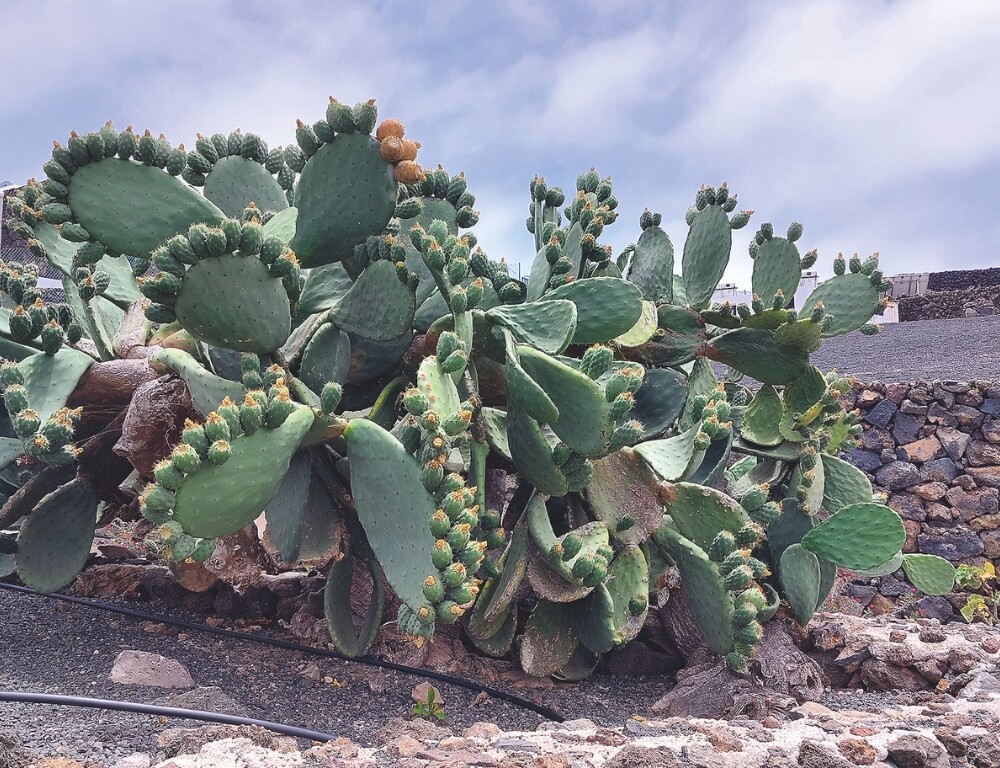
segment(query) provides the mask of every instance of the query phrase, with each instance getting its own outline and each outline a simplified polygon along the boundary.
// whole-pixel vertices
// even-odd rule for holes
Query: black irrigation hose
[[[236,639],[259,643],[285,649],[389,670],[417,676],[484,694],[533,712],[555,722],[564,722],[564,718],[549,708],[491,687],[442,673],[416,668],[371,657],[350,658],[333,651],[303,645],[279,639],[205,625],[113,605],[90,599],[58,594],[43,594],[23,586],[0,582],[0,588],[98,609],[126,616],[170,625],[185,629]]]
[[[10,691],[0,691],[0,701],[46,704],[50,705],[82,707],[159,716],[233,725],[243,725],[258,726],[280,734],[316,741],[328,742],[338,738],[333,735],[298,727],[267,721],[213,712],[86,697]]]

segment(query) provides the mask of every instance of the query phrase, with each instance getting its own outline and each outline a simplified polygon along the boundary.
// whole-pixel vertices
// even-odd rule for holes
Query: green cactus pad
[[[622,347],[639,347],[650,341],[658,329],[658,317],[656,305],[649,301],[643,301],[639,320],[627,331],[614,339],[614,343]]]
[[[145,258],[172,236],[185,232],[195,223],[218,225],[225,215],[211,202],[178,179],[167,174],[158,168],[115,158],[107,158],[78,168],[69,184],[69,204],[77,221],[96,239],[113,251]]]
[[[591,675],[600,662],[601,656],[592,652],[583,643],[579,643],[569,661],[552,675],[555,680],[569,683],[582,681]]]
[[[264,235],[276,237],[285,245],[289,245],[294,237],[296,230],[298,211],[294,206],[290,208],[286,208],[275,215],[263,226]]]
[[[646,371],[640,389],[634,394],[634,403],[628,417],[636,419],[643,425],[642,440],[648,440],[664,433],[679,417],[684,405],[686,392],[686,378],[678,372],[670,369],[654,368]]]
[[[107,273],[111,277],[111,282],[100,298],[107,299],[125,308],[133,302],[142,298],[128,261],[122,258],[106,255],[95,265],[96,269]],[[45,247],[47,260],[59,269],[66,277],[73,277],[73,257],[80,247],[78,243],[72,243],[62,238],[54,226],[45,222],[40,222],[34,226],[35,236]]]
[[[328,317],[343,331],[377,341],[391,341],[404,335],[409,329],[414,316],[415,300],[412,291],[398,279],[393,265],[389,261],[380,260],[371,264],[358,278],[347,292],[329,311]]]
[[[421,303],[414,315],[413,327],[420,332],[426,332],[437,320],[452,315],[451,310],[441,293],[436,289]],[[485,282],[483,290],[483,297],[475,308],[484,312],[500,305],[501,303],[497,294],[490,282]],[[463,286],[467,288],[475,278],[467,278],[461,282]]]
[[[820,401],[827,389],[826,379],[822,372],[814,366],[810,365],[802,375],[787,385],[784,390],[783,395],[786,410],[790,413],[806,413],[809,409]]]
[[[351,484],[358,516],[372,549],[390,584],[400,599],[415,613],[426,601],[422,589],[424,578],[437,572],[430,558],[435,541],[428,525],[436,507],[434,499],[425,489],[421,480],[421,467],[394,437],[376,424],[362,419],[353,419],[343,434],[347,443]]]
[[[608,569],[608,578],[606,583],[614,604],[614,613],[615,643],[620,646],[636,638],[643,627],[649,608],[650,576],[649,564],[641,548],[634,545],[627,545],[617,554]],[[636,604],[644,604],[644,608],[637,614],[634,610]]]
[[[819,302],[823,302],[826,313],[834,315],[832,324],[822,332],[823,337],[830,337],[844,334],[856,330],[866,323],[870,321],[875,312],[879,299],[878,291],[871,283],[870,277],[861,273],[847,273],[830,279],[819,285],[803,303],[799,314],[806,317],[814,310]]]
[[[550,423],[559,418],[559,411],[547,393],[525,371],[521,365],[515,340],[510,332],[503,328],[506,352],[505,372],[509,399],[533,418],[543,423]]]
[[[887,561],[901,548],[905,538],[905,531],[898,514],[887,506],[871,503],[859,503],[844,507],[819,524],[803,537],[801,544],[821,558],[841,567],[856,570],[873,568]]]
[[[803,503],[807,506],[809,514],[816,514],[823,504],[825,483],[824,461],[819,460],[812,469],[813,477],[812,485],[806,489],[806,496]],[[804,468],[801,461],[794,466],[789,482],[789,494],[795,494],[797,489],[803,481]]]
[[[871,501],[873,492],[872,486],[865,474],[848,462],[828,454],[823,454],[821,459],[824,470],[824,490],[823,505],[829,512],[834,513],[849,505]]]
[[[473,610],[469,615],[467,628],[472,636],[482,639],[492,637],[500,630],[512,613],[515,598],[527,571],[530,549],[529,535],[526,526],[520,524],[514,528],[502,560],[502,570],[499,576],[486,582]]]
[[[640,318],[642,311],[642,296],[638,288],[626,280],[609,277],[593,277],[574,281],[559,287],[542,296],[542,303],[553,300],[570,300],[576,307],[576,328],[572,338],[572,344],[589,344],[608,341],[628,332]]]
[[[599,460],[593,462],[593,475],[585,491],[591,514],[605,524],[615,539],[625,544],[637,544],[646,540],[662,523],[662,505],[657,494],[658,480],[636,450],[626,447]],[[627,516],[632,524],[623,528],[622,523]]]
[[[768,305],[777,291],[782,290],[784,297],[784,307],[792,300],[801,280],[801,257],[795,245],[785,238],[774,237],[759,246],[754,261],[752,280],[752,290]]]
[[[838,574],[838,570],[837,566],[824,560],[819,560],[820,572],[820,584],[819,595],[816,606],[817,611],[821,609],[824,603],[830,595],[835,587]]]
[[[555,673],[569,661],[577,646],[578,641],[573,619],[574,608],[567,605],[541,600],[536,604],[528,620],[523,637],[520,652],[521,667],[527,674],[538,677],[544,677]]]
[[[937,596],[946,595],[951,592],[955,584],[956,569],[950,562],[938,556],[921,554],[904,554],[902,558],[902,567],[907,577],[914,586],[926,595]]]
[[[352,355],[350,369],[346,385],[355,386],[366,382],[388,371],[398,364],[404,352],[410,346],[413,336],[413,332],[408,332],[396,339],[384,342],[373,341],[359,336],[351,337],[351,347]]]
[[[20,439],[8,437],[0,437],[0,471],[4,470],[14,462],[17,458],[23,454],[23,445]]]
[[[190,354],[180,349],[159,348],[150,356],[149,362],[157,370],[167,369],[176,372],[184,382],[198,411],[204,416],[216,409],[225,397],[229,397],[235,402],[242,402],[247,389],[240,383],[219,377],[211,373]]]
[[[250,202],[254,202],[261,211],[282,211],[289,207],[284,191],[273,176],[258,162],[236,155],[232,155],[218,160],[207,175],[203,189],[205,197],[213,203],[229,217],[239,217]]]
[[[572,581],[568,581],[551,567],[549,558],[535,550],[530,557],[526,577],[532,591],[542,599],[557,603],[571,603],[584,599],[594,588]]]
[[[682,478],[687,471],[695,454],[695,439],[700,431],[700,424],[695,426],[677,435],[667,438],[639,443],[635,447],[635,452],[643,458],[657,474],[665,480],[673,482]]]
[[[658,332],[654,333],[652,339],[641,347],[643,357],[653,364],[665,366],[680,366],[695,359],[706,340],[705,324],[697,313],[682,307],[670,305],[660,305],[657,309]]]
[[[487,407],[483,407],[480,412],[482,418],[488,444],[492,450],[509,460],[513,460],[511,455],[507,430],[507,416],[505,412],[499,409]]]
[[[632,257],[628,279],[639,288],[644,298],[655,303],[673,303],[674,259],[674,248],[668,236],[659,226],[651,226],[644,230],[637,241]]]
[[[704,358],[699,358],[694,361],[688,376],[687,396],[678,425],[681,429],[687,429],[701,422],[701,413],[695,407],[695,402],[700,396],[711,397],[719,383],[715,375],[710,362]]]
[[[771,447],[779,445],[783,440],[778,427],[783,411],[783,403],[773,386],[765,385],[760,388],[747,408],[740,429],[741,436],[748,441],[757,445]]]
[[[178,320],[191,335],[210,344],[239,351],[262,353],[277,350],[288,338],[291,324],[289,299],[280,279],[271,278],[266,265],[255,257],[248,257],[235,253],[202,260],[187,270],[175,307]]]
[[[519,359],[526,372],[549,395],[559,412],[559,418],[549,423],[556,435],[574,450],[584,456],[599,457],[606,453],[613,427],[609,414],[609,404],[600,386],[586,375],[534,348],[523,345],[518,348]]]
[[[298,304],[298,309],[301,314],[307,315],[331,309],[349,290],[353,286],[354,282],[340,262],[322,266],[309,270]]]
[[[324,145],[307,160],[295,189],[295,206],[298,210],[296,231],[290,245],[303,266],[308,268],[339,261],[352,255],[354,246],[365,241],[368,236],[380,234],[393,215],[397,201],[398,185],[393,176],[393,166],[381,157],[378,141],[365,134],[341,134],[332,142]]]
[[[510,652],[517,629],[517,617],[516,612],[512,611],[507,614],[505,619],[495,633],[489,636],[483,636],[475,633],[469,629],[470,620],[463,616],[463,620],[467,635],[476,648],[487,655],[496,658],[503,658]]]
[[[196,537],[215,538],[233,533],[254,520],[267,506],[279,488],[288,470],[290,460],[313,422],[313,414],[309,408],[297,407],[281,426],[275,429],[261,429],[250,435],[244,435],[231,441],[232,449],[230,458],[222,465],[205,464],[192,476],[188,477],[176,495],[174,519],[182,525],[186,533]]]
[[[902,551],[898,551],[886,562],[880,565],[870,569],[857,570],[856,573],[859,577],[870,578],[875,578],[894,573],[902,567],[903,555]]]
[[[17,540],[18,550],[15,556],[18,575],[25,584],[38,592],[51,593],[71,583],[85,564],[93,542],[98,502],[93,486],[81,477],[65,484],[43,498],[20,527]]]
[[[821,576],[819,558],[800,544],[794,544],[785,549],[781,557],[778,571],[782,589],[799,623],[804,626],[808,623],[816,609],[820,599]]]
[[[351,344],[349,336],[330,322],[320,327],[306,346],[300,363],[299,378],[311,389],[316,392],[320,392],[325,384],[330,381],[345,382],[350,369],[351,359]]]
[[[59,409],[65,406],[81,378],[94,361],[90,356],[70,348],[65,347],[58,350],[55,355],[35,354],[22,360],[19,365],[24,375],[24,385],[29,401],[28,406],[38,414],[40,421],[44,422]]]
[[[299,452],[291,459],[288,471],[264,512],[267,524],[267,531],[272,538],[283,560],[287,563],[294,563],[299,557],[304,531],[304,524],[309,502],[310,480],[312,474],[310,458],[307,452]]]
[[[784,552],[789,546],[800,543],[805,535],[815,527],[817,521],[812,517],[803,513],[793,499],[784,501],[781,515],[768,525],[768,545],[770,550],[772,562],[779,562]]]
[[[774,332],[762,329],[739,328],[727,332],[712,340],[707,346],[705,353],[710,359],[723,363],[766,384],[787,384],[802,375],[809,364],[808,352],[796,347],[785,347],[778,344]]]
[[[720,205],[710,205],[697,213],[690,228],[684,247],[682,259],[682,271],[688,305],[696,309],[702,309],[708,306],[714,292],[728,265],[732,242],[732,229],[727,216]]]
[[[725,494],[714,489],[690,483],[664,483],[661,487],[661,497],[665,505],[666,513],[670,515],[679,533],[703,549],[707,550],[718,533],[725,530],[735,533],[750,521],[747,515],[737,502]]]
[[[602,583],[597,585],[585,599],[575,604],[573,616],[578,640],[591,651],[598,654],[610,651],[615,646],[615,607],[613,599],[606,585]]]
[[[460,397],[455,384],[451,377],[443,372],[435,356],[431,356],[423,359],[417,372],[416,385],[428,401],[431,410],[435,411],[442,420],[460,411]]]
[[[349,658],[360,658],[367,654],[381,625],[385,599],[383,580],[376,563],[367,559],[363,561],[369,573],[373,585],[366,610],[360,626],[356,628],[352,608],[354,572],[358,565],[356,558],[347,553],[342,559],[333,561],[324,591],[324,610],[331,637],[338,651]]]
[[[728,464],[734,440],[733,434],[731,432],[712,440],[707,450],[700,455],[696,453],[683,479],[694,484],[714,487],[723,474]]]
[[[572,340],[577,326],[577,309],[573,302],[565,300],[554,300],[514,305],[507,305],[495,307],[486,312],[487,320],[507,328],[520,340],[546,353],[556,354],[564,350]]]
[[[662,526],[654,535],[655,542],[674,560],[681,574],[681,588],[703,640],[718,654],[725,655],[733,650],[735,642],[733,627],[734,602],[716,565],[712,563],[703,549],[667,526]]]
[[[807,318],[779,326],[774,332],[774,338],[779,348],[789,354],[799,353],[807,355],[820,347],[822,335],[822,325]]]

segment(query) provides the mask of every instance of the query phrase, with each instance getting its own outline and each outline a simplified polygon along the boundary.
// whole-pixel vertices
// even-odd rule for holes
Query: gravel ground
[[[885,382],[911,382],[915,380],[930,380],[993,381],[1000,380],[1000,316],[948,319],[886,324],[882,333],[868,337],[857,332],[825,340],[819,350],[812,355],[812,362],[823,371],[835,368],[844,375],[854,375],[865,381],[878,380]]]
[[[0,640],[0,689],[84,696],[149,703],[170,691],[112,683],[108,676],[116,655],[125,648],[158,653],[185,664],[198,686],[218,686],[251,716],[348,737],[362,745],[376,744],[390,719],[411,717],[410,691],[423,678],[196,632],[151,634],[143,621],[29,595],[0,591],[0,616],[4,616]],[[156,753],[156,735],[166,727],[196,726],[200,723],[89,709],[0,702],[0,731],[13,731],[24,745],[43,756],[62,756],[109,766],[118,758],[138,751]],[[642,714],[671,687],[670,680],[615,677],[595,674],[586,683],[520,690],[499,683],[494,686],[554,709],[567,718],[587,717],[602,725],[621,726],[632,714]],[[477,702],[475,692],[437,683],[445,698],[449,727],[457,732],[477,721],[492,721],[505,730],[533,729],[544,720],[540,715],[494,699]],[[334,678],[336,684],[310,680],[297,672],[314,662],[323,677]],[[139,610],[164,613],[160,605],[131,604]],[[170,611],[174,617],[201,622],[204,618]]]

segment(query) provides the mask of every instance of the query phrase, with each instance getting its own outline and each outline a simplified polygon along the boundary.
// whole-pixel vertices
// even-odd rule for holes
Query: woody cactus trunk
[[[635,638],[679,576],[675,597],[700,640],[739,679],[752,680],[765,625],[781,614],[805,624],[833,587],[837,569],[903,571],[931,595],[949,591],[954,574],[942,559],[900,553],[904,535],[899,517],[873,497],[865,476],[834,455],[861,430],[838,402],[848,383],[809,364],[824,337],[872,328],[886,284],[876,258],[835,262],[835,273],[796,310],[788,305],[816,252],[799,253],[800,224],[781,236],[764,223],[752,241],[754,302],[746,307],[711,302],[731,256],[732,232],[750,221],[726,185],[697,191],[679,260],[657,213],[643,212],[637,242],[616,257],[600,236],[620,215],[610,179],[586,171],[570,195],[538,178],[531,180],[527,224],[535,257],[526,283],[477,247],[475,199],[463,175],[421,168],[400,120],[378,121],[373,100],[351,108],[332,99],[324,116],[311,125],[298,121],[292,145],[271,149],[252,132],[197,137],[193,149],[110,125],[55,145],[42,182],[30,181],[11,199],[11,229],[64,274],[65,305],[46,305],[31,267],[5,263],[1,273],[0,346],[5,413],[0,444],[6,502],[0,514],[4,568],[41,592],[65,587],[86,563],[96,524],[135,510],[154,524],[148,544],[168,562],[202,563],[221,538],[262,517],[286,565],[327,552],[326,611],[332,640],[345,655],[364,656],[386,620],[420,643],[433,640],[438,625],[456,623],[485,655],[516,657],[528,674],[577,681],[596,669],[603,654]],[[375,581],[364,617],[352,616],[349,596],[357,567]],[[500,471],[515,493],[487,494],[488,479]],[[387,590],[400,601],[397,616],[383,615]]]

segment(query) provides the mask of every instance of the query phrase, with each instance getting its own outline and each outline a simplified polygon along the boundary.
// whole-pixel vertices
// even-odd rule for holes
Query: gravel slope
[[[812,355],[813,363],[823,371],[835,368],[842,374],[856,376],[865,381],[878,380],[885,382],[910,382],[918,380],[1000,381],[1000,315],[974,318],[948,319],[886,324],[882,332],[874,336],[865,336],[857,332],[843,336],[825,340],[819,350]]]
[[[0,689],[95,697],[148,703],[172,691],[112,683],[108,674],[119,651],[129,649],[158,653],[185,664],[197,686],[218,686],[252,717],[305,727],[349,738],[362,745],[375,745],[389,720],[411,717],[411,689],[424,678],[195,632],[180,635],[172,628],[158,635],[142,621],[29,595],[0,591],[0,660]],[[0,702],[0,732],[11,732],[40,756],[90,760],[102,766],[137,751],[156,753],[156,734],[168,727],[203,725],[198,723],[98,710]],[[567,718],[587,717],[602,725],[621,727],[630,716],[643,713],[673,686],[671,679],[660,677],[645,679],[595,674],[584,683],[555,685],[542,680],[542,687],[523,691],[498,683],[490,684],[554,709]],[[445,698],[449,727],[457,731],[479,721],[492,721],[505,730],[534,730],[545,718],[491,697],[477,702],[475,692],[437,683]],[[333,678],[337,683],[309,679],[298,673],[308,664],[317,664],[320,676]],[[136,610],[167,613],[160,604],[130,603]],[[177,617],[202,623],[205,617],[172,613]]]

